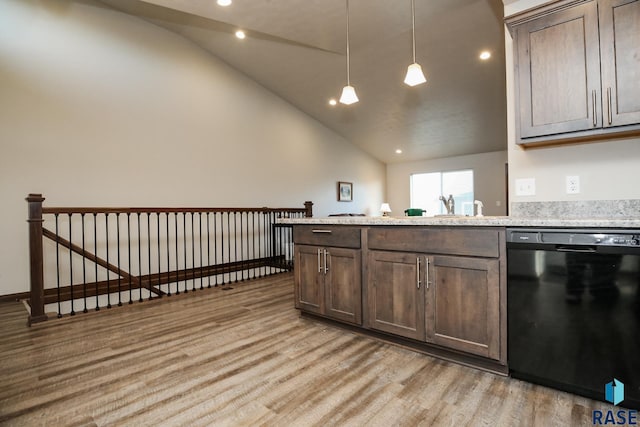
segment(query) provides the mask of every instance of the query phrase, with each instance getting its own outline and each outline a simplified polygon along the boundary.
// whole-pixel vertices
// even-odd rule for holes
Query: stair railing
[[[232,283],[292,270],[293,266],[293,247],[291,227],[275,223],[278,218],[312,217],[313,202],[305,202],[305,208],[109,208],[44,207],[42,194],[30,194],[26,199],[28,203],[30,270],[29,324],[45,321],[53,311],[57,317],[128,304],[216,287],[228,288]]]

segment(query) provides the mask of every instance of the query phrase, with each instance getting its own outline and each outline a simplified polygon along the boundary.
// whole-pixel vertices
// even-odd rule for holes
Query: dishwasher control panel
[[[605,246],[640,247],[640,231],[635,230],[627,232],[592,230],[565,230],[547,229],[543,230],[529,229],[507,229],[507,242],[511,243],[534,244],[578,245]]]

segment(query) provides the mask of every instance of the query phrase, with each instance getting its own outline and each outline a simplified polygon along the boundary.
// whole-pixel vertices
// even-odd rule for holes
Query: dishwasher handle
[[[590,246],[575,246],[559,245],[555,247],[558,252],[583,253],[596,253],[597,251],[596,247]]]

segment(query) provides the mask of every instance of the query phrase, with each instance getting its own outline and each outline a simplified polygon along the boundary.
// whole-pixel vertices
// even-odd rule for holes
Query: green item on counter
[[[424,213],[426,213],[426,210],[415,208],[408,208],[410,209],[406,209],[404,212],[406,216],[423,216]]]

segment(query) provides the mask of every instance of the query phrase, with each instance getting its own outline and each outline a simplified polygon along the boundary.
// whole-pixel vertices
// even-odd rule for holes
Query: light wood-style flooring
[[[0,425],[54,426],[107,425],[153,426],[166,425],[211,426],[225,425],[338,426],[436,426],[540,426],[591,425],[592,409],[608,409],[606,404],[450,363],[300,316],[293,306],[293,275],[285,274],[234,284],[232,290],[213,289],[42,323],[28,328],[25,308],[18,302],[0,304]]]

